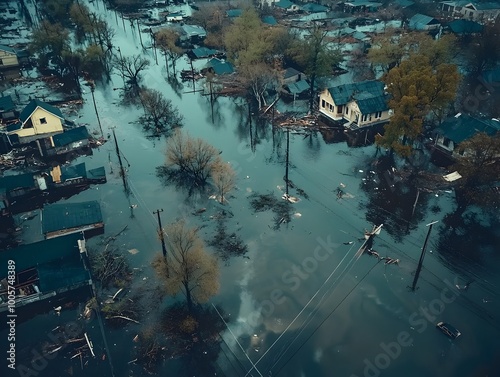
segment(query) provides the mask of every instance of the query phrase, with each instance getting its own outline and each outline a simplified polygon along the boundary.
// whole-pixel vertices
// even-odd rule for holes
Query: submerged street
[[[197,227],[205,243],[215,236],[219,216],[223,211],[228,234],[235,232],[249,248],[247,254],[220,261],[220,291],[210,302],[223,310],[227,325],[220,333],[223,341],[213,360],[225,376],[388,376],[417,376],[456,377],[485,376],[484,370],[500,372],[499,357],[500,269],[498,224],[479,218],[472,229],[462,228],[463,233],[483,241],[476,251],[450,249],[442,219],[455,210],[453,191],[421,192],[416,204],[416,189],[400,184],[394,191],[375,161],[386,153],[375,146],[349,147],[345,141],[333,142],[326,131],[290,131],[289,164],[290,193],[300,201],[291,205],[290,222],[272,210],[256,211],[251,204],[256,195],[269,195],[281,202],[285,187],[286,130],[257,119],[243,99],[219,96],[212,109],[209,96],[199,91],[203,83],[180,82],[173,88],[168,80],[163,57],[159,56],[157,65],[149,34],[142,32],[143,50],[136,25],[105,8],[101,0],[86,3],[90,10],[104,16],[116,32],[113,41],[125,57],[140,53],[152,63],[144,72],[141,85],[161,92],[176,105],[184,119],[183,130],[212,144],[237,173],[236,189],[231,192],[225,206],[210,198],[212,191],[195,192],[163,182],[156,169],[165,162],[166,138],[149,138],[138,121],[144,110],[122,102],[123,77],[115,69],[109,82],[97,82],[94,95],[106,143],[72,163],[85,162],[88,169],[105,166],[108,181],[68,198],[67,202],[100,201],[106,234],[88,240],[87,247],[98,252],[104,248],[103,240],[127,229],[113,241],[121,254],[125,255],[134,271],[132,289],[153,287],[156,279],[150,263],[161,250],[155,211],[160,209],[163,225],[182,218],[192,227]],[[121,327],[103,326],[115,377],[147,375],[140,365],[132,364],[135,335],[146,325],[159,317],[160,310],[175,301],[171,299],[149,306],[141,324],[129,323]],[[96,138],[100,134],[90,89],[83,85],[83,107],[69,119],[86,125]],[[372,255],[357,253],[365,241],[364,232],[384,223],[372,246],[380,256],[399,260],[399,264],[389,264]],[[83,368],[75,361],[72,376],[110,375],[107,357]],[[429,237],[427,252],[415,292],[410,288],[430,222],[437,221]],[[183,358],[167,360],[159,366],[158,375],[179,375],[185,367]],[[56,325],[63,319],[74,320],[78,313],[63,309],[60,318],[49,309],[37,319]],[[454,325],[463,334],[454,341],[434,327],[440,320]],[[112,134],[114,129],[124,161],[128,193],[123,187]],[[278,103],[278,109],[308,112],[304,100],[289,104]],[[33,322],[18,323],[18,333],[27,335],[36,329]],[[66,376],[71,360],[65,360],[62,370],[50,369],[54,375]],[[97,347],[102,347],[97,319],[90,325],[95,333]],[[185,56],[178,61],[178,71],[190,67]],[[30,220],[18,225],[29,230]],[[1,338],[6,337],[6,330],[2,327]],[[12,88],[3,93],[13,94]]]

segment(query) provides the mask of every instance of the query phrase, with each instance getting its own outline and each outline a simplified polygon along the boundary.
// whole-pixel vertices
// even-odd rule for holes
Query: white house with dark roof
[[[392,110],[389,109],[388,102],[388,96],[385,92],[384,87],[384,83],[375,80],[339,85],[325,89],[320,95],[319,102],[319,112],[331,120],[338,121],[345,120],[344,127],[351,129],[356,129],[381,123],[387,122],[392,115]]]
[[[0,69],[4,69],[15,68],[19,66],[19,63],[16,50],[10,47],[2,45],[0,45]]]
[[[494,21],[500,14],[500,3],[490,2],[472,2],[465,0],[460,0],[456,1],[446,1],[440,2],[441,8],[442,10],[451,14],[451,15],[475,21]]]
[[[63,125],[64,119],[61,111],[57,108],[39,100],[33,99],[28,104],[21,112],[19,116],[19,121],[13,124],[7,126],[7,132],[11,141],[15,134],[18,138],[20,144],[30,143],[32,141],[54,135],[63,132]]]

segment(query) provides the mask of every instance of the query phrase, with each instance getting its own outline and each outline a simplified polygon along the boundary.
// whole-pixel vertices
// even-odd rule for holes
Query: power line
[[[300,350],[307,342],[316,332],[330,317],[338,308],[349,296],[354,290],[368,275],[372,271],[375,266],[377,266],[380,261],[380,259],[376,264],[371,267],[367,272],[353,287],[348,293],[334,308],[327,316],[325,319],[320,322],[320,323],[292,355],[288,358],[283,366],[276,372],[275,376],[278,376],[280,372]],[[276,363],[271,366],[269,371],[271,374],[273,368],[278,364]]]

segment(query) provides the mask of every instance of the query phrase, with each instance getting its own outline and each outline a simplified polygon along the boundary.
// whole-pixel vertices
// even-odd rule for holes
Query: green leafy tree
[[[256,63],[263,62],[273,48],[273,44],[269,37],[268,29],[264,27],[256,11],[252,8],[248,8],[243,12],[241,16],[236,19],[232,25],[227,28],[224,34],[224,41],[228,58],[238,66],[247,66]]]
[[[383,78],[391,98],[388,104],[394,113],[390,121],[385,127],[384,136],[377,136],[376,140],[377,144],[389,149],[404,157],[410,156],[412,152],[412,144],[422,132],[423,119],[430,113],[442,116],[443,110],[454,100],[460,77],[456,65],[443,63],[433,69],[428,57],[419,53],[404,61],[397,67],[392,68]]]
[[[43,20],[38,27],[33,31],[31,43],[29,45],[29,50],[33,53],[38,54],[40,66],[46,66],[50,63],[54,64],[61,72],[64,67],[64,63],[62,57],[63,50],[69,50],[70,41],[69,38],[69,33],[60,23],[53,24],[46,20]]]
[[[219,268],[217,259],[206,251],[203,242],[198,235],[197,229],[188,228],[184,221],[179,221],[168,226],[166,230],[168,245],[168,257],[166,258],[159,254],[152,264],[162,284],[164,291],[169,295],[175,296],[181,292],[185,297],[187,306],[190,312],[194,310],[194,305],[206,302],[219,291]]]
[[[309,78],[310,84],[310,90],[309,107],[311,112],[313,111],[316,83],[317,79],[331,74],[333,67],[342,61],[342,58],[339,51],[332,48],[327,38],[327,30],[322,30],[319,24],[314,23],[314,26],[309,30],[307,35],[302,39],[296,40],[289,52],[294,60],[302,67]]]

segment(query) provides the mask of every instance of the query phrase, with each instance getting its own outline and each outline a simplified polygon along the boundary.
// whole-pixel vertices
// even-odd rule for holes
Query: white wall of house
[[[500,13],[500,4],[499,9],[495,9],[479,10],[474,9],[472,2],[471,4],[461,8],[459,12],[464,18],[469,19],[476,21],[483,21],[494,20]]]
[[[10,68],[19,66],[17,55],[8,51],[0,50],[0,69],[5,68]]]

